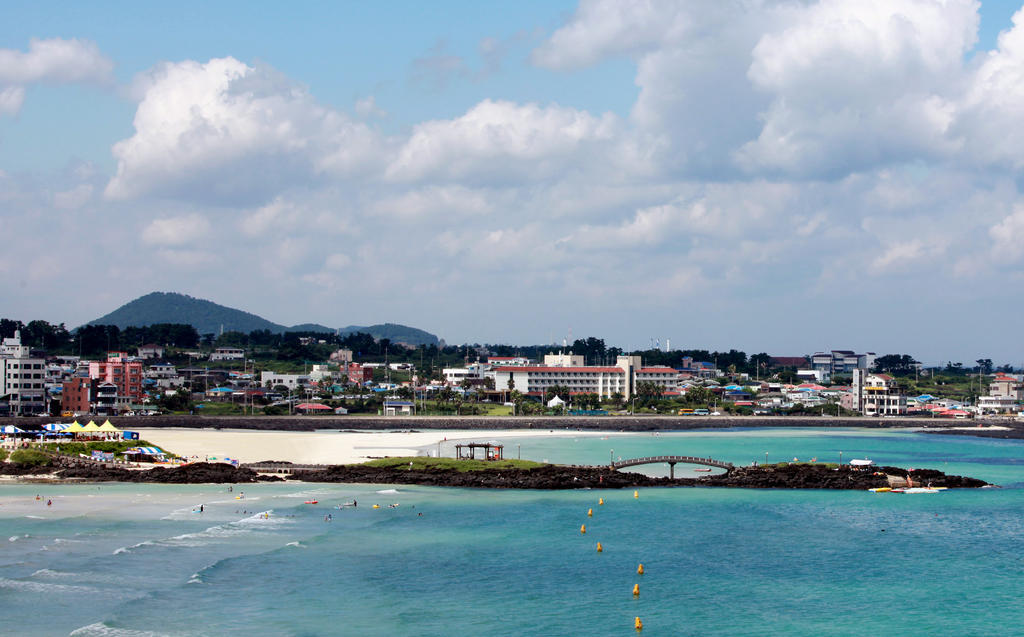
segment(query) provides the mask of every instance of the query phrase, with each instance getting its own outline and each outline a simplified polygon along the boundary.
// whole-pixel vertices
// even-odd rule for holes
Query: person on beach
[[[204,506],[202,503],[199,508],[199,512],[202,513],[204,512]]]

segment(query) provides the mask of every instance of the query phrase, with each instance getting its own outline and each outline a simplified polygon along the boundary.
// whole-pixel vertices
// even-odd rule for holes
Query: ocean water
[[[1024,631],[1024,443],[874,430],[732,430],[699,432],[505,440],[506,448],[532,459],[584,464],[607,462],[608,457],[676,453],[714,457],[740,463],[816,458],[820,460],[868,456],[880,463],[935,468],[1001,483],[1005,488],[908,495],[826,491],[691,489],[597,490],[550,492],[451,489],[408,486],[287,484],[219,485],[18,485],[0,487],[0,635],[634,635],[634,616],[643,619],[645,635],[1010,635]],[[355,498],[358,508],[333,508]]]

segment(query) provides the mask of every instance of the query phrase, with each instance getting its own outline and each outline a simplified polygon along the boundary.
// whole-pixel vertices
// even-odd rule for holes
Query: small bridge
[[[240,465],[241,468],[247,468],[262,474],[292,474],[298,472],[321,471],[327,469],[331,465],[308,464],[276,463],[272,462],[259,462],[255,463],[245,463]]]
[[[718,468],[724,469],[728,471],[734,468],[733,464],[709,458],[702,458],[689,456],[669,455],[663,455],[622,460],[616,462],[612,462],[611,469],[616,470],[627,467],[649,464],[666,463],[670,466],[670,478],[674,480],[674,466],[678,463],[703,465]]]

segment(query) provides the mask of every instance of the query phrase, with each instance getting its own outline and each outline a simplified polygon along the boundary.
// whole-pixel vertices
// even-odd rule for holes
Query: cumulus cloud
[[[142,241],[147,244],[161,246],[180,246],[204,237],[210,232],[210,223],[206,218],[198,214],[189,214],[181,216],[153,219],[142,232]]]
[[[31,39],[28,52],[0,48],[0,83],[11,85],[24,85],[39,82],[69,83],[78,82],[89,82],[102,83],[110,81],[113,68],[113,63],[101,53],[95,44],[86,40],[53,38],[54,39]]]
[[[1017,262],[1024,254],[1024,205],[1019,205],[1014,212],[990,228],[989,232],[992,242],[992,257],[998,262]]]
[[[506,101],[484,100],[459,118],[426,122],[418,125],[386,172],[389,179],[405,181],[428,178],[445,179],[463,179],[486,178],[501,180],[550,176],[565,169],[570,162],[585,162],[587,153],[597,143],[611,141],[616,134],[617,122],[613,115],[594,116],[585,111],[557,106],[521,105]]]
[[[754,49],[748,74],[755,87],[771,96],[771,105],[762,115],[764,123],[759,137],[740,148],[737,159],[747,170],[774,169],[793,174],[841,174],[882,163],[940,155],[956,149],[957,143],[946,137],[955,117],[957,91],[963,83],[963,57],[974,44],[978,21],[976,0],[867,0],[852,3],[839,0],[823,0],[794,15],[796,22],[779,31],[764,34]]]
[[[23,104],[25,86],[42,82],[61,84],[74,83],[109,84],[112,79],[113,63],[101,53],[95,44],[86,40],[53,38],[49,39],[38,39],[32,38],[27,52],[9,49],[0,49],[0,114],[16,114]]]
[[[1020,129],[1019,123],[1024,115],[1024,8],[1014,15],[1012,28],[1000,34],[997,49],[986,54],[980,66],[972,77],[962,105],[962,112],[955,128],[956,132],[965,142],[973,157],[982,163],[1000,163],[1017,170],[1024,165],[1024,133]]]
[[[191,61],[159,66],[139,82],[143,95],[134,119],[135,135],[114,145],[113,152],[118,161],[117,172],[106,187],[105,196],[115,200],[150,195],[242,205],[264,201],[290,186],[315,183],[326,175],[349,176],[374,164],[380,141],[369,128],[319,104],[304,90],[268,67],[251,67],[233,58],[221,58],[204,64]]]

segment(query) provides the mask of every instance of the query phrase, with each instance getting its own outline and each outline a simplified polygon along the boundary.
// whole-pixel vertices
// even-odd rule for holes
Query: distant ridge
[[[122,329],[129,326],[141,327],[158,323],[192,324],[200,334],[219,334],[221,330],[247,333],[258,330],[266,330],[276,333],[300,331],[334,333],[336,329],[313,323],[306,323],[288,327],[272,322],[252,313],[174,292],[152,292],[127,303],[112,312],[87,323],[89,325],[115,325]],[[412,345],[436,345],[439,341],[437,336],[423,330],[398,324],[385,323],[371,326],[350,326],[337,330],[343,335],[356,332],[368,333],[376,339],[386,338],[394,342],[402,342]]]

